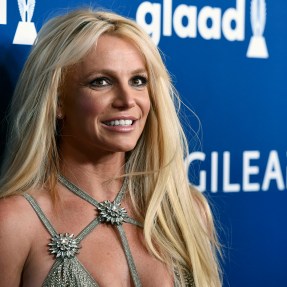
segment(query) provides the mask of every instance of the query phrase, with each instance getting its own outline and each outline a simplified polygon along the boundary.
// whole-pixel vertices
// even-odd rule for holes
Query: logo
[[[36,38],[37,34],[35,26],[33,22],[32,21],[31,23],[34,12],[35,4],[36,0],[27,0],[26,4],[26,0],[18,0],[18,4],[19,10],[21,16],[21,20],[18,24],[15,36],[14,37],[13,44],[33,45],[31,44],[33,44]]]
[[[2,24],[6,25],[7,23],[7,0],[0,0],[0,24]]]
[[[224,12],[222,8],[207,6],[200,8],[196,6],[183,4],[174,7],[173,0],[163,0],[162,4],[145,1],[140,4],[136,13],[136,20],[146,31],[150,35],[154,42],[158,45],[162,36],[170,37],[174,34],[181,38],[189,39],[196,38],[200,36],[206,40],[220,40],[224,38],[228,41],[232,42],[245,40],[245,15],[246,9],[245,4],[245,0],[236,0],[236,6],[228,8]],[[266,58],[266,53],[268,55],[265,39],[262,37],[264,30],[266,18],[266,5],[264,0],[252,0],[251,5],[251,17],[253,34],[248,51],[247,57],[260,58]]]
[[[266,4],[265,0],[252,0],[251,3],[251,24],[253,35],[250,41],[250,42],[247,53],[247,57],[252,58],[267,58],[269,57],[265,39],[263,36],[264,31],[266,23]]]
[[[222,192],[226,193],[243,192],[254,192],[274,190],[287,190],[287,175],[286,168],[282,159],[283,155],[282,151],[272,150],[268,154],[263,154],[258,150],[245,150],[241,156],[241,162],[239,159],[235,164],[230,151],[225,151],[222,153],[215,151],[211,152],[211,154],[206,154],[202,152],[192,152],[186,159],[187,172],[191,174],[191,180],[200,191],[208,191],[213,193]],[[207,168],[202,168],[200,164],[200,169],[194,174],[197,165],[193,165],[196,163],[201,163]],[[234,164],[242,171],[237,170],[234,174]]]

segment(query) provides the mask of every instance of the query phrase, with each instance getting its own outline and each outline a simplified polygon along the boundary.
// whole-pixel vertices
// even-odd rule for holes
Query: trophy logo
[[[247,53],[247,57],[250,58],[268,58],[269,56],[267,48],[265,39],[263,35],[265,29],[266,21],[266,4],[265,0],[252,0],[251,3],[251,24],[253,35],[250,41]]]
[[[0,24],[6,25],[7,23],[7,1],[5,0],[0,0]]]
[[[35,0],[27,0],[26,4],[26,0],[18,0],[18,4],[19,10],[21,16],[21,20],[18,24],[15,36],[14,37],[13,44],[32,45],[34,42],[36,38],[37,34],[35,26],[33,22],[31,22],[32,20],[33,15],[35,6]]]

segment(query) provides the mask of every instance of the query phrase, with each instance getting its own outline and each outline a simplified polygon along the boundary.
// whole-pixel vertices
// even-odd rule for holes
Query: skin
[[[99,201],[114,200],[122,184],[121,180],[107,181],[123,172],[125,153],[134,148],[144,128],[150,107],[150,100],[148,90],[148,78],[144,60],[136,48],[128,40],[110,35],[102,35],[97,44],[82,61],[69,70],[61,91],[58,112],[62,117],[62,135],[60,143],[61,163],[62,173],[69,179]],[[46,251],[50,236],[27,201],[21,195],[0,200],[0,287],[41,287],[55,259]],[[133,286],[129,271],[119,237],[112,226],[101,224],[83,240],[78,258],[101,287]],[[94,207],[73,194],[61,185],[57,185],[61,203],[54,208],[49,194],[45,189],[30,191],[58,233],[70,233],[77,234],[96,216]],[[145,247],[142,229],[129,224],[123,224],[142,284],[146,287],[173,286],[172,277],[166,267],[149,253]],[[132,126],[112,126],[107,123],[116,119],[132,120]],[[122,203],[129,215],[133,216],[132,206],[128,197]]]

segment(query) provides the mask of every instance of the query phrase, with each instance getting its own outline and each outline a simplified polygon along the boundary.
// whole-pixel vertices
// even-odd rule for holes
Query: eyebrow
[[[89,77],[95,74],[108,74],[114,76],[118,73],[117,72],[116,70],[108,69],[104,69],[96,70],[96,69],[92,71],[87,74],[86,76]],[[140,69],[136,69],[128,72],[133,75],[142,74],[146,74],[148,73],[147,69],[143,68],[138,68]]]

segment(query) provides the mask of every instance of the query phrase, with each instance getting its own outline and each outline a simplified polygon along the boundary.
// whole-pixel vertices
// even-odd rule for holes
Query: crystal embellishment
[[[108,200],[99,203],[98,210],[100,214],[99,213],[102,222],[110,223],[114,225],[118,225],[122,224],[126,217],[128,217],[127,212],[125,209],[120,206],[120,203],[111,202]]]
[[[55,236],[51,239],[51,243],[48,244],[50,253],[55,254],[56,258],[60,257],[64,259],[65,258],[71,258],[75,256],[75,255],[79,253],[79,247],[80,249],[79,243],[77,239],[75,239],[73,234],[65,233],[64,234],[60,234]]]

